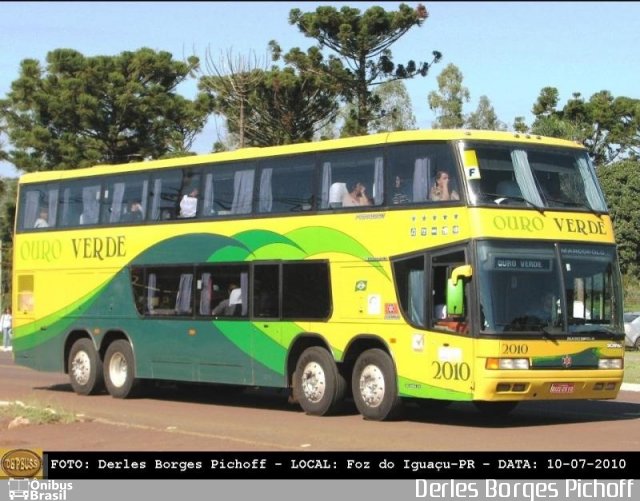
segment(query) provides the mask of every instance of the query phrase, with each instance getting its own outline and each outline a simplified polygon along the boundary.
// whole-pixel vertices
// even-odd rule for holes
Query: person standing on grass
[[[11,350],[11,336],[12,320],[11,309],[10,307],[6,307],[3,314],[0,317],[0,328],[2,329],[3,337],[3,351],[7,351]]]

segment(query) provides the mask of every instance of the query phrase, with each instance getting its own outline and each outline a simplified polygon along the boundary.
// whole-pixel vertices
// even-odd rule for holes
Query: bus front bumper
[[[534,400],[600,399],[613,399],[617,397],[623,378],[623,370],[583,371],[577,370],[569,371],[524,370],[526,371],[483,371],[483,376],[477,379],[473,394],[474,400],[495,401]]]

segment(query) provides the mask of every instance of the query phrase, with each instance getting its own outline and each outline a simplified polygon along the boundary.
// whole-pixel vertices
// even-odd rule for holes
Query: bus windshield
[[[481,330],[487,333],[566,333],[603,334],[607,335],[621,328],[621,300],[616,295],[619,285],[615,262],[617,257],[613,247],[566,244],[534,244],[482,242],[478,244],[478,277],[480,292]]]
[[[593,166],[586,152],[581,150],[565,148],[546,148],[524,145],[465,143],[463,155],[466,171],[471,205],[499,205],[524,206],[541,208],[567,208],[603,212],[607,210],[605,200],[599,187]]]

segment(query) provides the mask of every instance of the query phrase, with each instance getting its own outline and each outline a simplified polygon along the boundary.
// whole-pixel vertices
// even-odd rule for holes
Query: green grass
[[[25,403],[19,402],[10,402],[5,405],[0,405],[0,417],[4,418],[13,419],[19,417],[27,418],[31,424],[39,424],[70,423],[76,421],[76,417],[73,413],[56,408],[50,405],[39,402],[29,402]]]
[[[623,276],[624,300],[624,311],[640,311],[640,281],[636,278],[629,276]]]
[[[625,361],[624,382],[627,383],[640,384],[640,351],[631,351],[627,350],[625,353]]]

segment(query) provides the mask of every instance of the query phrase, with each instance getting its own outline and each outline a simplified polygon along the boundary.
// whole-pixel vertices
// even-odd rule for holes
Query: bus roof
[[[55,181],[56,180],[112,174],[116,172],[138,172],[159,168],[196,166],[213,163],[290,155],[368,146],[419,141],[441,141],[474,140],[495,141],[566,147],[578,149],[585,149],[580,143],[567,140],[536,135],[513,132],[459,129],[430,129],[392,132],[345,138],[278,146],[244,148],[232,151],[194,155],[157,160],[134,162],[123,164],[101,164],[91,167],[65,170],[36,172],[23,174],[20,178],[19,183]]]

